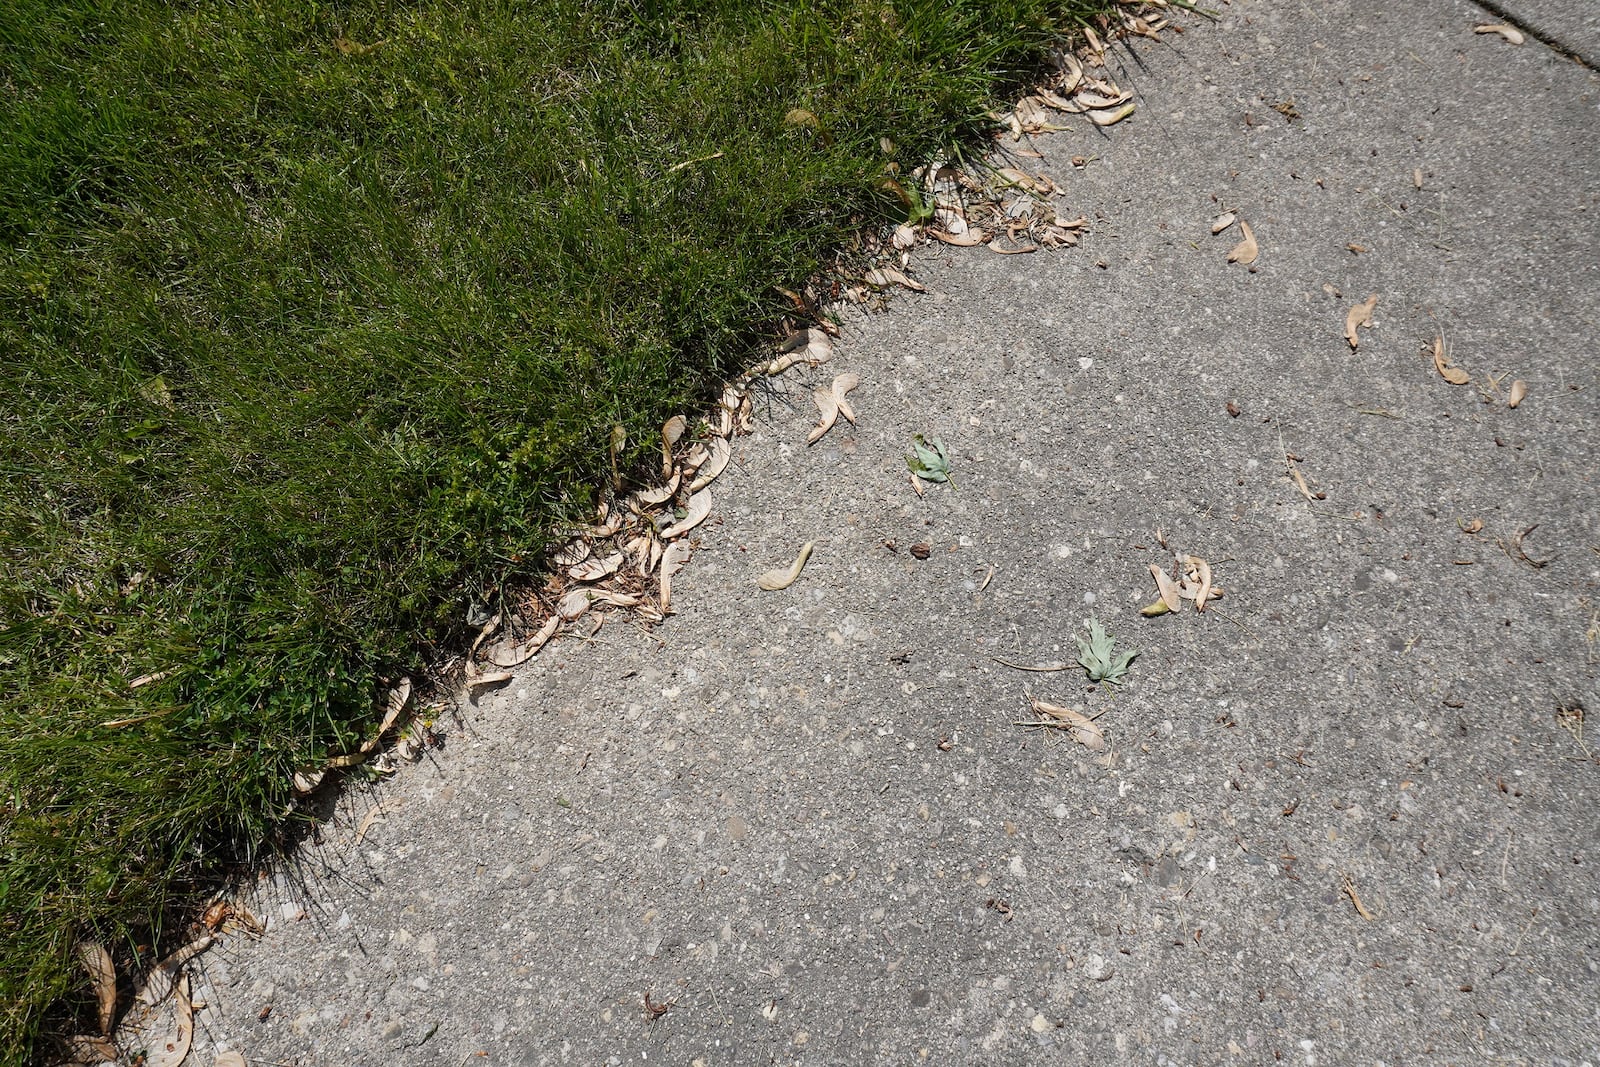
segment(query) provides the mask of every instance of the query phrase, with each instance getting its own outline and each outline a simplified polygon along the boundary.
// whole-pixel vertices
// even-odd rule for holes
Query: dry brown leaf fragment
[[[1508,543],[1502,540],[1500,544],[1504,552],[1513,560],[1526,563],[1536,570],[1545,568],[1551,561],[1553,557],[1540,560],[1530,557],[1525,551],[1524,540],[1538,528],[1537,523],[1518,532]]]
[[[1424,182],[1424,175],[1421,168],[1414,168],[1412,175],[1412,182],[1415,189],[1422,190]]]
[[[1480,518],[1474,518],[1470,520],[1466,520],[1458,518],[1458,526],[1461,531],[1468,534],[1475,534],[1482,531],[1485,525]]]
[[[1348,243],[1346,247],[1352,254],[1358,255],[1366,253],[1369,250],[1368,247],[1357,243]]]
[[[1052,109],[1071,113],[1079,113],[1082,109],[1063,96],[1047,89],[1036,94],[1035,99]]]
[[[712,499],[708,490],[702,490],[691,495],[684,517],[661,531],[660,536],[663,541],[669,541],[700,524],[711,513]]]
[[[915,246],[918,239],[917,230],[908,223],[900,223],[893,232],[892,239],[893,246],[898,249],[909,249]]]
[[[1432,355],[1433,363],[1437,373],[1448,383],[1456,385],[1465,385],[1471,381],[1471,374],[1459,366],[1453,365],[1447,357],[1443,340],[1441,335],[1435,339],[1432,348]]]
[[[213,1067],[249,1067],[241,1052],[231,1051],[218,1052],[213,1063]]]
[[[757,583],[762,590],[775,591],[786,589],[796,581],[813,551],[815,545],[815,541],[808,541],[801,548],[795,560],[786,568],[781,568],[768,571],[760,576]]]
[[[1248,222],[1240,220],[1238,224],[1243,235],[1243,239],[1230,251],[1227,257],[1227,262],[1236,262],[1246,266],[1253,264],[1258,257],[1259,247],[1252,228]]]
[[[1288,467],[1288,472],[1293,482],[1304,497],[1309,502],[1313,502],[1318,498],[1311,490],[1304,476],[1294,464],[1290,463]]]
[[[1363,901],[1351,877],[1347,874],[1342,874],[1342,890],[1352,903],[1359,915],[1368,922],[1376,921],[1376,917],[1367,907]]]
[[[1373,314],[1378,298],[1378,294],[1371,294],[1367,299],[1352,306],[1346,313],[1344,336],[1353,351],[1358,349],[1360,340],[1358,332],[1359,327],[1371,328]]]
[[[1105,749],[1104,731],[1095,720],[1074,709],[1045,702],[1036,698],[1030,698],[1033,710],[1047,719],[1039,725],[1056,726],[1067,730],[1074,741],[1093,751]]]
[[[586,589],[574,589],[565,594],[558,603],[556,609],[557,616],[566,621],[573,621],[582,615],[590,606],[593,600],[590,590]]]
[[[1528,389],[1527,383],[1522,379],[1512,381],[1507,402],[1507,408],[1517,408],[1526,397]]]
[[[88,972],[97,1000],[97,1021],[102,1035],[110,1037],[115,1020],[117,1001],[117,988],[115,967],[107,949],[99,942],[80,942],[76,949],[77,958]]]
[[[1211,233],[1214,235],[1220,234],[1234,224],[1237,219],[1237,213],[1230,211],[1216,217],[1211,224]]]
[[[1496,34],[1512,45],[1521,45],[1525,43],[1525,38],[1524,34],[1511,25],[1503,23],[1494,23],[1490,24],[1479,24],[1474,27],[1474,34]]]

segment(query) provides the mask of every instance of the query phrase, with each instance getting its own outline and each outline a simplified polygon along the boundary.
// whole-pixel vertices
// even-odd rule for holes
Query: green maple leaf
[[[1114,639],[1097,619],[1091,618],[1083,621],[1089,632],[1089,640],[1077,638],[1080,653],[1078,660],[1092,682],[1114,685],[1121,684],[1133,659],[1139,654],[1138,650],[1122,652],[1119,656],[1114,649]]]
[[[921,434],[914,436],[912,444],[913,452],[906,455],[907,465],[915,476],[926,481],[953,484],[950,475],[950,464],[948,451],[940,439],[936,438],[930,443]]]

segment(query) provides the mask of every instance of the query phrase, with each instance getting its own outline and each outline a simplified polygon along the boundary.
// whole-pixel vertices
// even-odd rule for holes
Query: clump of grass
[[[377,675],[411,667],[460,633],[465,612],[534,570],[553,529],[591,508],[614,425],[642,443],[669,413],[692,408],[746,360],[762,328],[783,311],[773,286],[797,287],[853,229],[898,210],[881,186],[885,136],[905,169],[985,127],[995,92],[1031,70],[1057,32],[1114,6],[1107,0],[603,0],[518,4],[169,5],[7,0],[0,35],[0,461],[0,861],[0,1060],[33,1055],[47,1007],[77,987],[69,956],[77,937],[105,938],[124,959],[147,954],[169,902],[270,841],[283,816],[290,773],[352,743],[370,723]],[[817,116],[814,126],[784,121],[795,107]]]

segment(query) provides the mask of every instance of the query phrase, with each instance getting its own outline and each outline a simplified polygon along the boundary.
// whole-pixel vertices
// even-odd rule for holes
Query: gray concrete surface
[[[232,941],[203,955],[201,1048],[235,1047],[253,1064],[1600,1063],[1600,769],[1556,716],[1561,705],[1600,711],[1600,525],[1595,452],[1600,440],[1600,79],[1547,49],[1472,34],[1484,12],[1465,2],[1283,4],[1238,0],[1221,20],[1114,62],[1142,95],[1139,113],[1107,134],[1082,126],[1042,142],[1068,212],[1092,219],[1082,247],[1046,257],[923,248],[916,269],[931,291],[851,321],[828,373],[859,372],[858,423],[807,449],[809,382],[774,400],[717,488],[718,512],[674,589],[679,614],[649,635],[613,619],[592,644],[562,641],[466,716],[466,729],[375,793],[352,794],[295,871],[261,883],[267,937]],[[1144,620],[1159,528],[1171,549],[1207,556],[1228,594],[1213,613]],[[1068,660],[1089,613],[1141,653],[1122,693],[1086,692],[1081,673],[1022,673],[995,662]],[[1110,758],[1022,726],[1028,693],[1102,711]],[[1516,411],[1440,380],[1419,349],[1441,331],[1473,375],[1526,379],[1530,393]],[[901,454],[917,431],[951,444],[958,488],[912,494]],[[1221,204],[1251,220],[1263,250],[1253,271],[1224,261],[1237,233],[1209,234]],[[819,537],[811,566],[789,591],[758,594],[754,578]],[[1345,309],[1376,292],[1376,323],[1353,353],[1342,337]],[[1308,503],[1284,474],[1287,449],[1323,499]],[[392,809],[355,845],[356,822],[378,801]],[[1499,547],[1535,524],[1524,544],[1537,569]]]
[[[1600,3],[1595,0],[1493,0],[1488,6],[1494,18],[1504,17],[1592,67],[1600,64]]]

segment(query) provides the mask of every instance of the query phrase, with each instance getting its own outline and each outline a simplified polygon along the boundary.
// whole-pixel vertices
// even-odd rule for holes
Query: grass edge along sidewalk
[[[534,577],[553,532],[590,509],[612,471],[647,468],[656,429],[671,412],[698,409],[786,310],[774,287],[798,288],[858,231],[904,212],[882,185],[886,163],[908,169],[989,129],[988,107],[1036,68],[1060,33],[1120,10],[1109,0],[842,0],[802,5],[731,0],[413,7],[269,5],[201,10],[9,0],[0,32],[0,357],[0,461],[8,478],[0,516],[0,1063],[43,1055],[48,1033],[97,1028],[73,945],[87,937],[108,943],[124,972],[141,967],[209,878],[280,840],[293,772],[353,746],[374,725],[378,680],[460,642],[471,613],[492,610],[506,584]],[[615,427],[630,444],[612,456]]]

